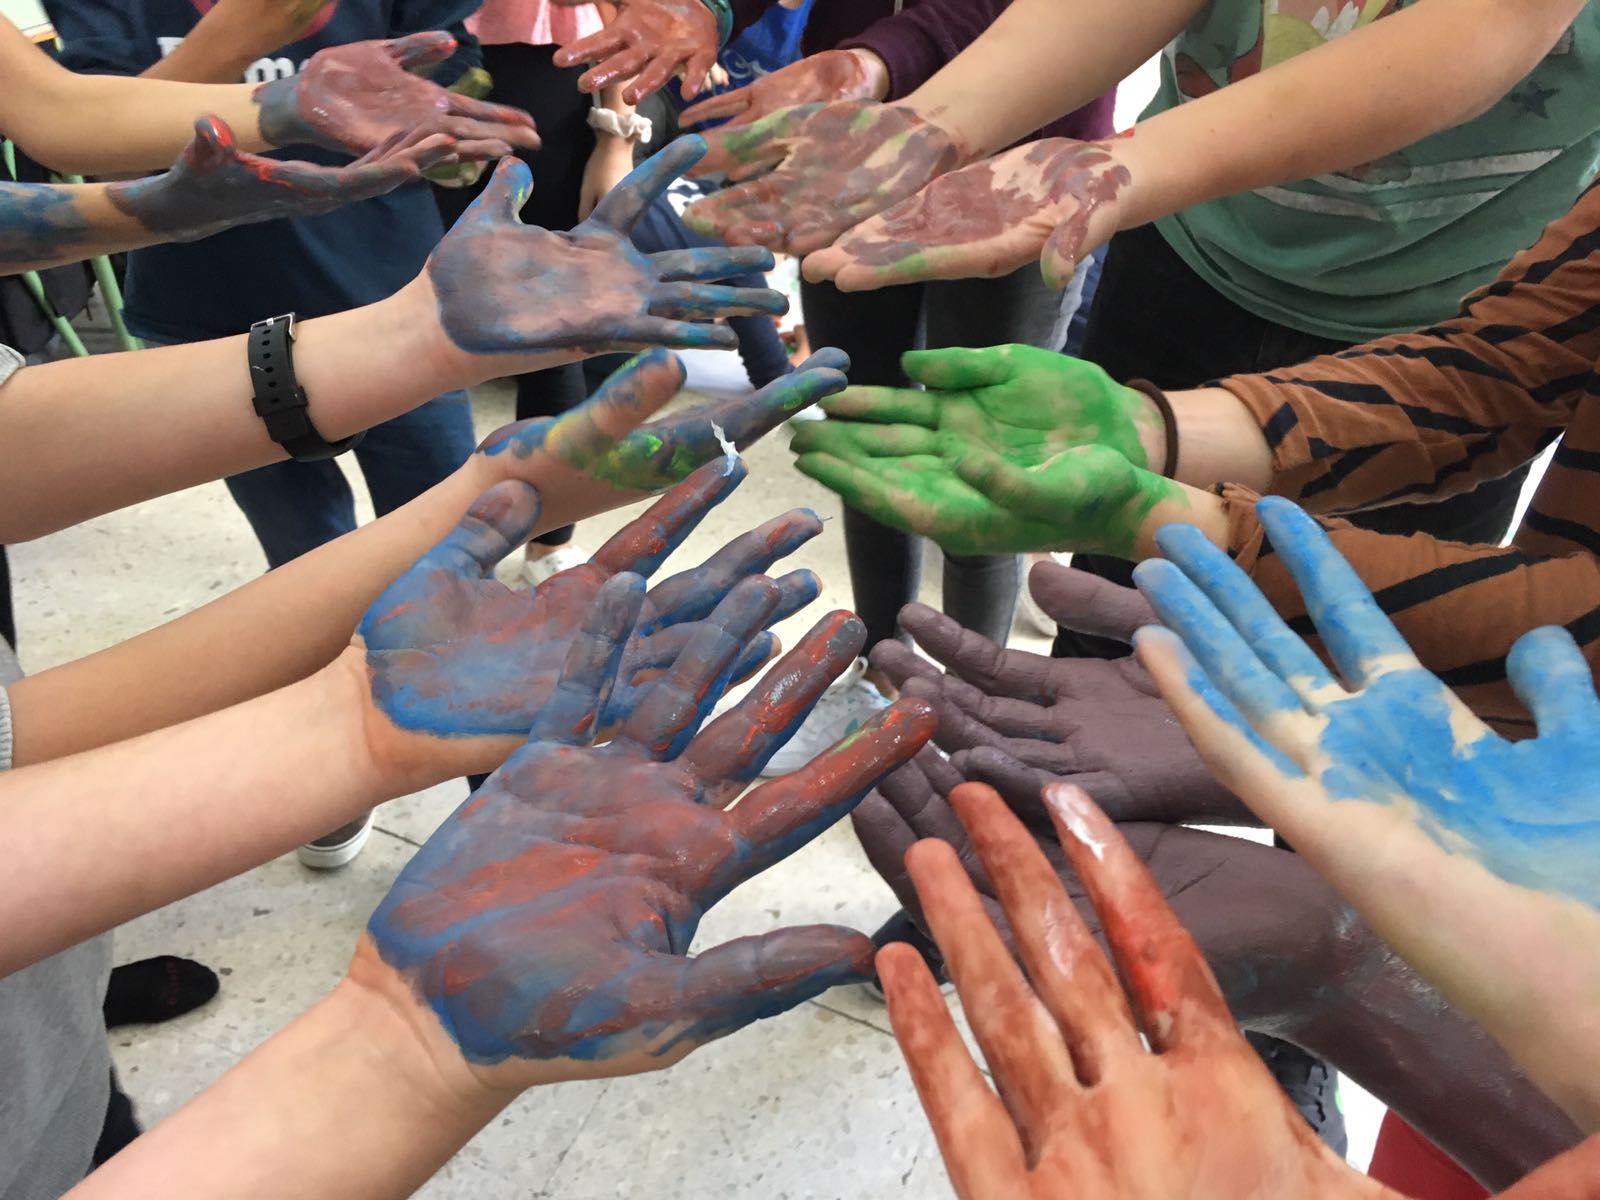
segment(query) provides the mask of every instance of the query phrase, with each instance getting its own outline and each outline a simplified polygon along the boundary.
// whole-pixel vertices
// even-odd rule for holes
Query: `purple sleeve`
[[[865,48],[885,62],[891,82],[887,99],[897,100],[913,92],[980,36],[1010,4],[1012,0],[926,0],[876,22],[856,36],[840,41],[839,48]],[[1048,126],[1039,136],[1095,140],[1113,133],[1114,90]]]

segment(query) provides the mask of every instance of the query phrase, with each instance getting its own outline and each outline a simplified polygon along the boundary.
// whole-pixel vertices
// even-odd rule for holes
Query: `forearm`
[[[110,928],[243,872],[352,819],[415,781],[389,781],[367,753],[365,661],[353,650],[351,657],[309,679],[244,705],[88,753],[14,770],[0,777],[0,832],[17,856],[0,885],[0,910],[28,914],[27,922],[14,922],[0,947],[0,975],[9,974]],[[142,700],[137,688],[121,695],[121,703],[136,707]]]
[[[1064,5],[1055,0],[1015,0],[974,43],[905,100],[949,129],[974,158],[995,153],[1110,90],[1173,38],[1204,6],[1203,0],[1142,0],[1133,6],[1114,0],[1090,0]],[[1001,80],[1013,81],[1011,86],[995,86]]]
[[[117,1200],[164,1200],[178,1175],[194,1194],[265,1200],[288,1196],[381,1200],[410,1196],[503,1107],[509,1096],[442,1086],[439,1067],[419,1055],[405,1016],[367,989],[347,980],[181,1109],[139,1138],[68,1194],[76,1200],[113,1197]]]
[[[112,202],[109,185],[95,184],[64,186],[0,183],[0,276],[82,261],[90,257],[141,247],[161,239]]]
[[[237,84],[243,77],[245,70],[259,57],[277,48],[249,38],[246,33],[235,28],[230,16],[237,11],[219,4],[205,14],[192,30],[158,61],[141,73],[141,78],[169,80],[205,84]]]
[[[28,86],[15,86],[8,78],[8,100],[0,100],[0,129],[33,158],[62,174],[107,175],[162,169],[170,165],[193,137],[195,117],[208,113],[222,118],[234,131],[242,148],[253,151],[269,148],[259,129],[259,108],[253,100],[254,86],[239,84],[223,86],[72,73],[24,42]],[[3,63],[9,69],[15,56],[5,45]],[[20,35],[6,22],[0,38]]]
[[[841,43],[839,48],[864,51],[875,59],[876,69],[870,76],[875,82],[881,74],[881,91],[874,93],[877,99],[901,99],[914,92],[983,34],[1012,0],[926,0],[879,20],[856,36]]]
[[[1342,981],[1337,1003],[1289,1034],[1289,1039],[1333,1063],[1415,1127],[1486,1186],[1497,1192],[1581,1141],[1583,1135],[1550,1099],[1538,1091],[1484,1030],[1455,1011],[1392,951],[1378,943],[1358,976]]]
[[[0,392],[0,543],[21,542],[128,505],[286,458],[254,411],[244,336],[199,343],[51,363],[18,371]],[[431,293],[409,303],[404,292],[388,301],[299,324],[293,353],[296,373],[309,398],[309,416],[321,436],[334,442],[386,421],[447,390],[482,381],[475,358],[443,347],[443,334],[430,334]],[[558,353],[549,357],[550,366],[580,356]]]
[[[1540,61],[1582,8],[1582,0],[1547,0],[1512,6],[1493,0],[1424,0],[1252,76],[1141,122],[1116,151],[1134,179],[1120,206],[1121,227],[1129,228],[1209,200],[1378,160],[1433,133],[1475,118],[1494,104]],[[1446,74],[1436,70],[1441,61],[1452,65]],[[1296,121],[1280,120],[1284,113],[1298,113]]]
[[[17,765],[44,762],[137,736],[245,702],[308,677],[331,663],[349,644],[352,631],[382,591],[454,528],[475,498],[508,475],[490,458],[477,454],[460,470],[410,503],[300,557],[182,617],[98,653],[24,678],[10,687]],[[644,496],[537,470],[518,474],[540,488],[544,503],[535,533],[544,533]]]

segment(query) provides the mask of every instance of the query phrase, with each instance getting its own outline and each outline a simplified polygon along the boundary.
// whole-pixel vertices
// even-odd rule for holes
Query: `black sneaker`
[[[297,849],[297,856],[301,864],[314,870],[332,870],[346,866],[358,856],[369,838],[373,822],[373,814],[369,813]]]
[[[888,944],[905,943],[917,950],[940,986],[941,991],[948,993],[953,987],[946,972],[944,958],[936,943],[923,932],[903,909],[890,918],[872,937],[874,947],[880,949]],[[883,1004],[885,999],[880,981],[876,977],[861,986],[868,996]]]
[[[1295,1106],[1325,1144],[1342,1158],[1347,1155],[1348,1143],[1345,1121],[1338,1095],[1338,1073],[1330,1064],[1287,1042],[1262,1034],[1247,1032],[1246,1037]]]

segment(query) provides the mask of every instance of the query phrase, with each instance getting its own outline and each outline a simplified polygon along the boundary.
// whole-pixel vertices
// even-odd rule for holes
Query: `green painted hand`
[[[805,425],[792,442],[801,471],[841,494],[847,504],[897,528],[931,537],[954,554],[1058,550],[1133,555],[1140,535],[1154,530],[1150,515],[1166,501],[1181,515],[1185,489],[1146,469],[1162,438],[1161,421],[1147,397],[1117,385],[1091,365],[1023,346],[986,349],[915,352],[904,358],[908,376],[934,390],[850,389],[825,405],[831,420]]]

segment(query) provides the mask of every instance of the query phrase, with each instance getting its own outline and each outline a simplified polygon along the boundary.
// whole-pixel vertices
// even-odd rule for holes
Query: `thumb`
[[[468,209],[457,226],[471,222],[477,224],[522,226],[519,212],[531,195],[534,186],[531,171],[527,165],[519,159],[508,157],[501,159],[484,190]]]
[[[426,559],[462,574],[487,578],[498,563],[529,538],[535,529],[541,510],[539,492],[530,485],[517,480],[496,484],[477,498],[454,530],[427,555]]]
[[[230,127],[219,116],[205,115],[196,120],[194,126],[195,137],[184,152],[183,159],[189,168],[199,173],[211,173],[218,169],[226,162],[238,156],[236,140]]]
[[[1141,593],[1085,571],[1042,560],[1034,565],[1029,574],[1029,590],[1046,614],[1061,627],[1083,634],[1131,643],[1135,631],[1143,626],[1159,623],[1159,619]]]
[[[872,977],[873,944],[861,933],[835,926],[790,927],[762,935],[737,939],[712,948],[691,959],[681,960],[678,984],[682,1013],[687,1025],[670,1043],[687,1051],[757,1021],[781,1014],[839,984],[864,981]],[[670,1045],[660,1052],[671,1055]]]
[[[385,48],[391,57],[402,69],[415,74],[427,74],[427,69],[437,65],[450,57],[457,50],[457,41],[451,34],[430,30],[387,41]]]

